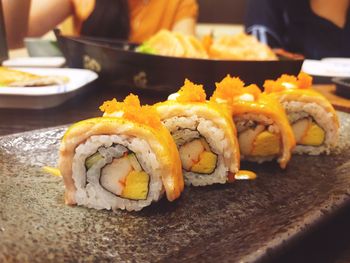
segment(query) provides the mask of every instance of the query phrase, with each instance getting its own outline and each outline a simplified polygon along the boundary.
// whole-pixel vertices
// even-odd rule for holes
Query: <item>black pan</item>
[[[2,62],[8,58],[8,51],[6,34],[5,29],[5,25],[4,18],[3,14],[2,1],[0,1],[0,66]]]
[[[136,44],[121,41],[117,41],[85,37],[70,37],[61,35],[57,30],[56,35],[60,47],[67,61],[67,66],[75,68],[86,68],[91,69],[99,73],[101,79],[105,81],[146,89],[168,91],[175,91],[182,86],[185,77],[196,83],[203,84],[207,92],[211,92],[215,87],[215,82],[218,82],[228,74],[232,76],[239,76],[247,84],[255,83],[261,86],[266,79],[274,79],[285,73],[295,75],[299,73],[303,62],[303,58],[297,58],[293,59],[282,57],[276,61],[243,61],[182,58],[139,53],[134,51]]]

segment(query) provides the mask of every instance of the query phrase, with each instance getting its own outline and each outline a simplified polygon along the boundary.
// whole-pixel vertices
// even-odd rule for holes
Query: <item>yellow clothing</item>
[[[171,30],[175,23],[185,18],[192,18],[196,19],[198,14],[198,6],[196,0],[128,0],[130,16],[130,31],[129,40],[133,42],[142,42],[144,41],[156,33],[161,29],[167,29]],[[95,7],[96,0],[71,0],[74,8],[73,24],[74,26],[74,34],[79,35],[83,23],[92,13]]]

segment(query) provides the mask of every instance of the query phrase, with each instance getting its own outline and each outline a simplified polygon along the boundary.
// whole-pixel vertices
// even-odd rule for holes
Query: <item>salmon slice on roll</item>
[[[238,78],[234,78],[228,75],[220,83],[216,83],[216,88],[210,100],[220,103],[225,104],[230,108],[231,114],[237,129],[240,152],[242,160],[246,160],[258,162],[270,161],[276,158],[281,168],[285,168],[291,157],[291,152],[295,145],[294,136],[286,115],[282,107],[276,99],[261,93],[260,89],[256,85],[244,86],[244,83]]]
[[[59,159],[59,168],[63,176],[66,190],[65,197],[66,204],[76,204],[98,209],[113,209],[140,210],[155,201],[159,200],[165,191],[168,200],[172,201],[179,197],[184,187],[180,158],[175,144],[170,134],[160,121],[156,111],[150,106],[141,106],[137,96],[131,94],[122,102],[118,102],[114,99],[103,104],[100,109],[105,112],[104,116],[81,121],[71,126],[64,135],[60,148]]]
[[[176,93],[170,95],[168,100],[154,105],[160,116],[161,120],[171,133],[179,150],[185,181],[187,185],[202,186],[218,183],[223,184],[234,179],[234,175],[238,172],[240,162],[238,145],[236,135],[236,129],[227,109],[214,102],[210,102],[206,100],[206,95],[202,85],[196,85],[186,79],[184,86]]]
[[[278,99],[284,108],[288,116],[289,121],[292,127],[297,144],[294,152],[300,154],[304,153],[312,155],[317,155],[323,153],[330,153],[331,149],[338,143],[339,123],[337,115],[331,103],[322,95],[312,88],[312,77],[302,72],[298,77],[286,75],[283,75],[275,81],[271,80],[267,80],[264,85],[265,93],[272,97]]]

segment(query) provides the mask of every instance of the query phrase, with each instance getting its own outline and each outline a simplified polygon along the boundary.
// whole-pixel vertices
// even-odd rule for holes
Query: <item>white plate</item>
[[[87,84],[97,79],[98,75],[93,71],[82,69],[73,69],[65,68],[59,69],[37,68],[13,68],[23,71],[39,75],[46,75],[65,76],[70,80],[62,85],[56,85],[40,87],[0,87],[0,108],[15,108],[38,109],[42,109],[56,106],[64,102],[68,99],[79,93],[82,89]]]
[[[348,58],[325,58],[321,60],[305,60],[302,67],[302,71],[314,76],[327,77],[350,77],[350,59]]]
[[[44,68],[48,67],[51,68],[57,68],[62,67],[65,63],[65,58],[63,57],[17,57],[19,58],[15,58],[7,60],[3,62],[3,66],[10,67],[37,67]]]

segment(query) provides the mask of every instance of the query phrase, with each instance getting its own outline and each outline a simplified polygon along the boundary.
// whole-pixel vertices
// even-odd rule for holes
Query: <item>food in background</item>
[[[209,57],[214,59],[233,60],[276,60],[278,59],[274,52],[270,48],[269,46],[258,41],[254,36],[245,34],[246,33],[241,33],[234,35],[227,35],[213,41],[213,43],[209,49]]]
[[[206,95],[202,85],[196,85],[186,80],[184,86],[176,93],[171,95],[167,101],[155,104],[155,106],[164,124],[169,130],[175,141],[179,151],[186,184],[191,184],[195,186],[202,186],[218,183],[222,184],[234,180],[234,175],[238,172],[240,162],[238,145],[236,135],[236,129],[226,108],[214,102],[210,102],[206,100]]]
[[[328,100],[319,93],[312,89],[312,77],[304,73],[300,73],[298,77],[287,75],[283,75],[276,80],[266,80],[264,86],[265,92],[276,99],[279,100],[286,111],[290,123],[292,127],[297,144],[295,149],[295,153],[307,153],[312,155],[316,155],[322,153],[329,153],[333,147],[337,144],[339,129],[339,122],[335,110]]]
[[[129,95],[122,103],[115,100],[107,101],[99,108],[105,113],[103,117],[90,119],[79,122],[69,128],[63,138],[60,148],[59,168],[64,179],[66,191],[65,198],[67,204],[76,204],[99,209],[115,209],[139,210],[160,199],[165,191],[168,200],[172,201],[179,197],[184,185],[182,174],[180,157],[170,134],[160,121],[156,111],[150,106],[141,106],[137,96]]]
[[[167,31],[168,30],[161,30],[147,41],[137,48],[138,52],[161,55],[166,56],[183,57],[190,58],[209,58],[202,44],[199,40],[194,37],[190,35],[185,35],[180,33]]]
[[[60,76],[45,76],[37,75],[26,72],[5,67],[0,67],[0,86],[15,87],[37,87],[55,85],[60,85],[64,84],[68,82],[68,78]]]
[[[243,82],[238,78],[233,78],[229,75],[220,82],[216,84],[216,88],[210,100],[226,105],[230,108],[232,117],[237,128],[241,159],[259,162],[269,161],[277,158],[281,168],[285,168],[291,157],[291,152],[295,145],[294,136],[286,115],[282,107],[277,100],[265,94],[262,94],[260,90],[256,85],[252,85],[245,87]]]
[[[171,32],[166,30],[162,30],[148,40],[137,48],[138,52],[168,56],[191,58],[205,58],[225,60],[277,60],[278,58],[268,46],[260,42],[253,36],[242,33],[235,35],[227,35],[215,40],[210,36],[206,36],[200,41],[196,38],[192,36],[183,34],[176,32]]]

